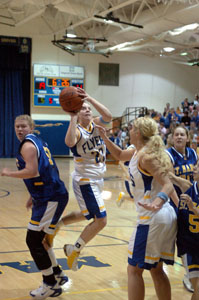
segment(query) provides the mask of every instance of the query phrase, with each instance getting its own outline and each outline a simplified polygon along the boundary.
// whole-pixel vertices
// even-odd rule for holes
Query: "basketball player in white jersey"
[[[118,147],[108,139],[103,128],[99,128],[100,133],[110,152],[116,159],[123,161],[130,161],[129,166],[129,171],[132,184],[134,188],[133,194],[137,212],[137,225],[130,239],[128,250],[128,300],[143,300],[145,296],[145,289],[143,277],[144,268],[150,271],[157,295],[157,299],[162,300],[171,300],[171,289],[168,277],[163,269],[163,261],[167,264],[174,264],[174,258],[175,242],[177,227],[175,210],[168,202],[169,196],[173,196],[174,188],[169,179],[168,174],[171,168],[171,164],[164,149],[163,141],[158,134],[157,124],[151,117],[140,117],[134,121],[130,134],[131,144],[134,144],[135,148],[123,150]]]
[[[82,232],[74,245],[64,245],[64,251],[67,257],[67,263],[69,268],[75,271],[78,270],[78,257],[82,248],[104,228],[107,222],[106,211],[102,197],[103,181],[103,176],[106,169],[105,161],[106,155],[106,146],[99,133],[99,131],[96,127],[96,124],[104,127],[111,122],[112,116],[110,112],[106,107],[90,96],[83,89],[78,89],[79,93],[84,96],[82,108],[78,113],[69,113],[71,117],[70,123],[65,138],[65,142],[68,147],[70,147],[74,157],[75,170],[72,175],[73,183],[73,189],[81,211],[79,212],[74,212],[62,218],[62,219],[59,223],[60,226],[69,224],[87,219],[88,220],[92,219],[93,221],[86,226]],[[93,116],[90,104],[97,110],[100,116],[93,119]]]

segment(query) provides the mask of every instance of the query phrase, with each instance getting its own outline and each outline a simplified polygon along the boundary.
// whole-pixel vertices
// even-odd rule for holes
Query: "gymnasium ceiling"
[[[52,41],[59,47],[68,52],[68,55],[78,53],[98,53],[106,56],[110,56],[116,52],[132,52],[146,55],[152,57],[162,57],[162,59],[168,58],[174,62],[192,65],[199,65],[199,0],[0,0],[0,35],[7,35],[7,27],[12,28],[12,32],[16,32],[22,36],[30,37],[39,36],[52,36]],[[70,31],[72,28],[79,39],[74,39],[64,38],[66,31]],[[170,46],[174,51],[168,52],[163,49]],[[143,26],[143,29],[132,25],[132,24]]]

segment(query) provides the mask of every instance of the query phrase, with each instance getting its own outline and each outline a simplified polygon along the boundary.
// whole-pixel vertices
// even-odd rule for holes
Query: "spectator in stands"
[[[199,148],[196,140],[193,139],[191,142],[191,148],[195,150],[199,158]]]
[[[114,138],[113,131],[112,130],[108,130],[107,133],[107,135],[112,142],[114,142]],[[108,149],[107,147],[106,149],[106,155],[110,154],[109,150]]]
[[[188,98],[185,98],[183,102],[181,104],[183,113],[185,111],[187,111],[189,110],[190,103],[188,102]]]
[[[172,121],[173,124],[174,123],[179,123],[181,119],[181,116],[177,114],[175,110],[173,109],[175,108],[171,108],[169,112],[168,112],[166,116],[165,114],[165,127],[168,128],[169,128],[169,127]]]
[[[128,132],[128,127],[124,126],[126,127],[123,127],[121,135],[121,141],[122,147],[124,150],[124,141],[127,136]]]
[[[199,98],[198,94],[195,94],[195,98],[193,102],[194,107],[198,106],[199,104]]]
[[[170,103],[166,103],[166,107],[164,108],[164,112],[167,113],[170,111]]]
[[[160,120],[159,129],[160,135],[164,137],[166,135],[167,131],[166,127],[165,126],[164,122],[161,122]]]
[[[179,115],[181,115],[182,112],[179,106],[176,108],[176,113]]]
[[[128,131],[129,133],[132,128],[132,123],[130,121],[128,124]]]
[[[189,129],[190,127],[191,119],[189,115],[189,111],[185,110],[184,113],[183,117],[181,119],[181,125],[183,123],[186,128]]]
[[[113,142],[118,146],[121,148],[122,148],[122,143],[120,137],[119,139],[118,133],[116,130],[113,134],[114,137],[114,141]]]
[[[198,128],[199,122],[199,115],[197,109],[194,109],[191,116],[191,122],[195,122],[195,123]]]

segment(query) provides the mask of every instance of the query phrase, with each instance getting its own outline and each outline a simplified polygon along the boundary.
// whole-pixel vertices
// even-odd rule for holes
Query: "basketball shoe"
[[[57,283],[53,286],[47,285],[47,284],[43,282],[41,286],[37,289],[34,290],[30,292],[30,296],[31,296],[36,300],[40,300],[44,299],[48,297],[57,297],[62,294],[62,289]]]
[[[183,280],[183,284],[184,286],[188,291],[193,293],[194,291],[194,290],[190,281],[186,274],[185,273]]]
[[[59,286],[61,286],[68,282],[69,280],[68,276],[66,276],[66,275],[63,271],[59,274],[54,276],[56,277],[55,278]]]
[[[124,194],[124,192],[120,192],[118,197],[116,201],[117,206],[120,207],[124,201],[125,192]]]
[[[68,267],[74,271],[77,271],[78,269],[78,258],[80,254],[81,253],[74,250],[74,245],[69,244],[65,244],[67,245],[64,245],[64,252],[67,257],[67,261]]]

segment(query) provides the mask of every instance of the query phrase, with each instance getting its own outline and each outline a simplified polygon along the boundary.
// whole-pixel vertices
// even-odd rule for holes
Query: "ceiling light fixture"
[[[185,56],[189,54],[186,52],[184,52],[179,54],[182,56]]]
[[[113,17],[112,13],[108,13],[110,14],[106,14],[108,15],[104,17],[99,15],[94,15],[95,18],[103,19],[105,21],[111,21],[117,23],[126,25],[131,26],[133,26],[139,28],[145,28],[142,25],[134,24],[126,22],[120,21],[120,19],[118,18]]]
[[[174,30],[168,31],[172,36],[178,35],[182,34],[182,33],[187,31],[190,30],[196,30],[199,26],[199,24],[197,23],[191,23],[193,24],[189,24],[175,29]]]
[[[171,47],[166,47],[162,49],[166,52],[171,52],[175,50],[175,48]]]
[[[72,28],[70,28],[66,30],[66,36],[70,38],[76,38],[77,36],[75,33],[74,29]]]

